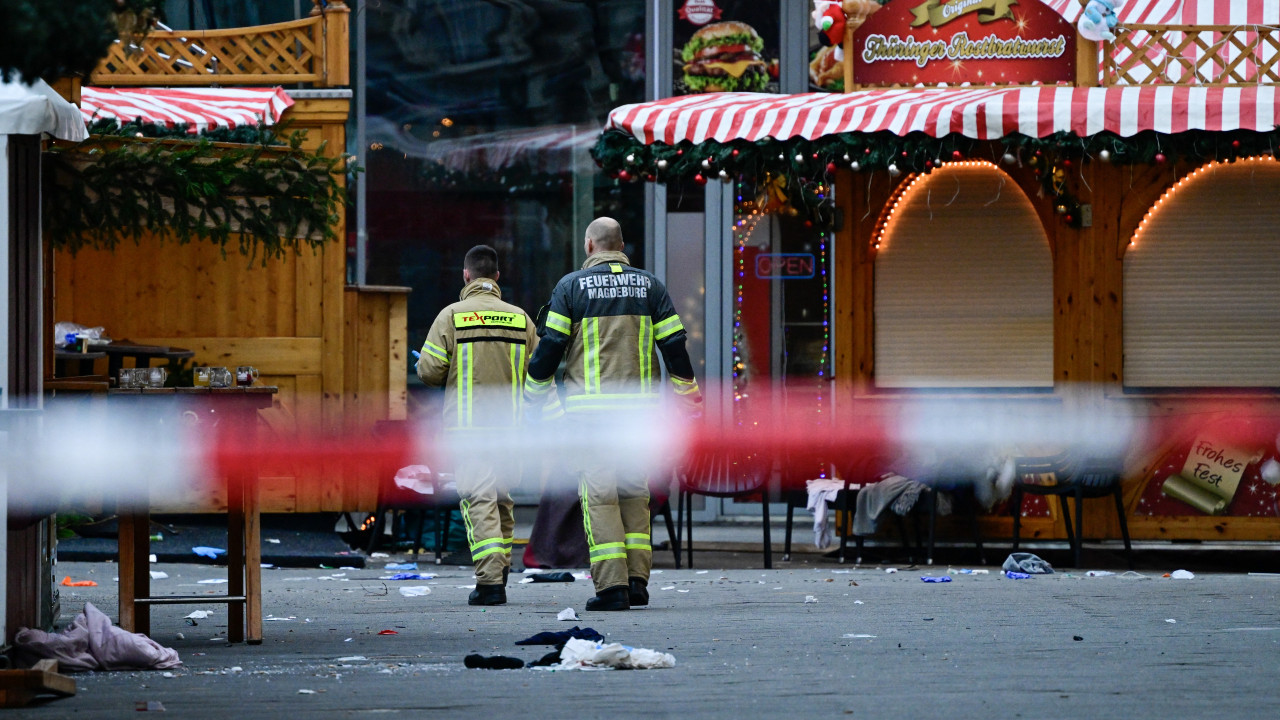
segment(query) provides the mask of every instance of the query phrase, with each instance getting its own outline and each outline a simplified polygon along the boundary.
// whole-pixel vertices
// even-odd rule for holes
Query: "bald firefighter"
[[[589,224],[585,236],[586,261],[581,269],[562,278],[553,291],[542,339],[530,362],[525,386],[527,402],[533,407],[556,396],[552,375],[566,354],[564,408],[568,431],[600,439],[597,453],[584,453],[580,459],[579,488],[596,596],[587,601],[586,610],[626,610],[649,602],[647,586],[652,562],[648,478],[609,454],[608,433],[623,417],[638,418],[657,406],[661,375],[656,356],[661,353],[677,397],[692,411],[702,401],[685,344],[686,333],[664,286],[652,273],[633,267],[623,251],[624,243],[619,223],[603,216]]]
[[[497,252],[490,246],[478,245],[469,250],[464,259],[463,278],[465,284],[458,301],[444,308],[433,322],[418,361],[417,374],[427,386],[445,386],[443,416],[446,435],[457,450],[454,470],[477,581],[468,601],[469,605],[505,605],[514,526],[513,505],[509,492],[518,477],[518,465],[511,459],[499,457],[479,449],[486,435],[515,427],[522,417],[521,394],[528,360],[537,343],[534,323],[520,307],[501,301]]]

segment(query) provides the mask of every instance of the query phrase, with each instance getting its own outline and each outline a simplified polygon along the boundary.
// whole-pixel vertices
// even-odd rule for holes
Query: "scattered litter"
[[[372,559],[377,559],[390,558],[389,554],[382,552],[372,552],[369,557]]]
[[[260,563],[260,567],[264,569],[274,569],[276,565],[269,563]]]
[[[952,582],[952,578],[947,575],[942,576],[921,576],[921,581],[928,583],[947,583]]]
[[[419,570],[416,562],[414,563],[388,563],[384,565],[384,569],[388,570],[411,571]]]
[[[695,575],[696,574],[706,574],[710,571],[706,570],[701,570],[703,571],[696,571]]]
[[[21,628],[14,638],[14,653],[20,666],[34,665],[37,660],[46,659],[56,660],[61,671],[104,670],[168,670],[182,665],[177,651],[163,646],[143,634],[133,633],[113,625],[111,619],[87,601],[82,611],[61,632],[51,633],[36,629]]]
[[[1180,569],[1172,572],[1170,576],[1173,579],[1194,579],[1195,575],[1191,572],[1184,569]]]
[[[1002,565],[1002,570],[1031,574],[1051,574],[1055,571],[1048,562],[1031,553],[1016,552],[1009,555]]]
[[[334,662],[350,662],[367,661],[367,657],[360,655],[356,655],[354,656],[349,656],[338,658]]]
[[[427,586],[406,586],[399,588],[399,591],[402,596],[409,597],[416,597],[425,596],[431,594],[431,589]]]
[[[475,654],[471,654],[464,657],[464,666],[471,669],[492,669],[496,670],[517,669],[522,669],[525,665],[523,661],[517,658],[497,655],[488,657]]]
[[[137,701],[135,704],[135,710],[141,712],[145,711],[162,712],[166,711],[162,702],[158,701]]]
[[[174,636],[179,640],[185,640],[185,636],[183,632],[179,632]]]
[[[522,579],[521,579],[518,584],[529,584],[534,582],[532,578],[527,577]]]
[[[198,584],[220,584],[227,583],[229,579],[221,578],[212,578],[208,579],[203,579],[198,581]]]
[[[895,568],[885,568],[885,573],[890,574],[896,573],[899,571]]]
[[[177,675],[171,672],[165,671],[167,672],[162,673],[162,677],[167,678],[173,678],[177,677]]]
[[[1177,620],[1173,618],[1168,618],[1164,620],[1166,621],[1164,622],[1171,624],[1176,624]]]
[[[297,694],[312,695],[317,694],[317,691],[310,689],[299,689]]]
[[[397,630],[383,629],[376,634],[381,635],[393,635],[398,634]]]
[[[857,600],[853,601],[853,604],[857,605],[861,605],[865,603],[864,602],[860,600]]]
[[[1073,636],[1073,641],[1083,641],[1083,637],[1078,635],[1074,635],[1076,636]]]
[[[533,575],[529,580],[538,583],[561,582],[575,582],[574,573],[561,571],[562,572],[546,572]]]
[[[648,669],[671,668],[675,666],[675,659],[673,655],[644,648],[632,648],[616,643],[606,644],[577,639],[570,639],[561,652],[561,663],[553,668],[561,669],[609,668],[618,669]]]
[[[807,595],[804,600],[804,604],[813,604],[818,603],[818,599],[814,596],[810,595]]]
[[[659,589],[665,591],[670,590],[674,590],[676,586],[664,586]]]
[[[574,609],[572,607],[562,610],[557,616],[557,621],[577,621],[579,618]]]
[[[680,593],[687,593],[691,591],[687,589],[680,589],[676,591]]]
[[[189,619],[204,619],[212,615],[214,613],[212,611],[204,610],[196,610],[183,617]]]
[[[1148,579],[1147,576],[1141,574],[1131,570],[1123,573],[1119,576],[1121,579],[1142,580]]]
[[[832,574],[849,574],[853,571],[849,570],[831,570]]]
[[[225,549],[216,548],[205,546],[192,547],[192,552],[198,556],[206,557],[212,559],[217,559],[219,555],[224,555],[228,551]]]
[[[1004,575],[1009,579],[1016,579],[1014,580],[1028,579],[1031,577],[1029,573],[1017,572],[1009,570],[1005,570]]]
[[[154,570],[149,572],[152,579],[166,579],[169,577],[167,573],[162,571],[154,571]]]
[[[523,640],[516,641],[515,645],[550,645],[561,647],[571,639],[588,640],[594,642],[601,642],[605,639],[600,633],[591,628],[582,628],[575,626],[569,630],[556,632],[541,632]]]
[[[229,672],[242,672],[244,669],[240,666],[234,666],[230,668],[229,667]]]
[[[75,587],[96,587],[98,584],[94,581],[89,580],[77,581],[72,581],[69,576],[64,576],[64,579],[61,583],[62,586]]]
[[[269,622],[273,621],[278,622],[292,621],[296,620],[296,616],[282,617],[269,616],[263,620]]]
[[[1086,572],[1086,577],[1102,577],[1113,576],[1116,574],[1111,571],[1091,571]]]
[[[164,537],[162,533],[155,533],[149,536],[149,541],[163,541]]]
[[[380,579],[385,580],[397,581],[418,580],[427,580],[436,578],[436,574],[404,573],[398,573],[388,576],[381,576]]]
[[[592,576],[587,572],[575,572],[571,575],[577,580],[587,580],[592,579]]]
[[[149,554],[149,563],[156,563],[158,562],[157,557],[155,554]]]
[[[956,570],[948,567],[948,573],[972,575],[981,574],[989,574],[989,570],[985,569],[971,569],[967,568]]]
[[[868,634],[845,634],[841,637],[850,639],[869,638],[876,638],[876,635]]]
[[[224,638],[220,637],[213,637],[208,641],[213,642],[225,642]]]
[[[264,538],[265,542],[273,544],[280,544],[281,540],[274,538]]]

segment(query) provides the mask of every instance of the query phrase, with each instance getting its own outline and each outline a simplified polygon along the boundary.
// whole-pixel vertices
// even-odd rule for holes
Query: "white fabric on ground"
[[[843,481],[834,479],[811,479],[806,482],[807,498],[806,509],[814,515],[814,545],[820,550],[831,546],[833,542],[832,528],[827,519],[827,505],[836,500],[839,491],[843,489],[844,485]]]
[[[183,665],[176,650],[162,646],[147,636],[139,633],[132,633],[111,624],[112,620],[87,601],[83,612],[76,616],[71,625],[56,634],[36,629],[21,628],[15,637],[15,652],[32,664],[38,659],[56,659],[61,670],[70,671],[99,670],[131,670],[170,669]]]
[[[605,644],[574,638],[570,638],[561,652],[561,662],[557,669],[611,668],[616,669],[650,669],[671,668],[675,666],[675,659],[673,655],[644,648],[632,648],[616,643]]]

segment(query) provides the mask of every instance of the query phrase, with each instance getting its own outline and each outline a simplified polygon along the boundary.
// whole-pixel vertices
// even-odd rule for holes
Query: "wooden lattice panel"
[[[1280,84],[1280,28],[1251,25],[1130,25],[1115,28],[1116,41],[1107,44],[1104,62],[1104,82],[1109,85],[1150,85],[1165,84],[1200,85]]]
[[[322,16],[316,15],[301,20],[249,28],[203,31],[153,31],[136,46],[116,42],[90,78],[91,83],[99,85],[174,85],[318,83],[322,81],[323,27]]]

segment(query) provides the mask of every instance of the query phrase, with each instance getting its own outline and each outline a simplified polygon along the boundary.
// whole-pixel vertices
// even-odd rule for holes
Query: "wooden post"
[[[350,85],[349,70],[349,20],[350,10],[342,0],[335,0],[322,4],[322,0],[313,0],[314,6],[310,15],[323,15],[321,51],[323,55],[320,87],[338,87]]]
[[[1095,87],[1099,85],[1099,69],[1100,65],[1098,56],[1099,44],[1095,41],[1089,40],[1077,34],[1076,55],[1075,86],[1080,87]]]
[[[843,71],[845,92],[850,92],[857,89],[853,71],[853,35],[869,16],[880,9],[881,3],[876,0],[843,0],[842,8],[846,15],[846,22],[844,36],[842,45],[844,57],[843,64]]]
[[[843,40],[843,70],[844,92],[850,92],[855,91],[853,67],[853,37],[854,29],[848,24],[846,24]]]

